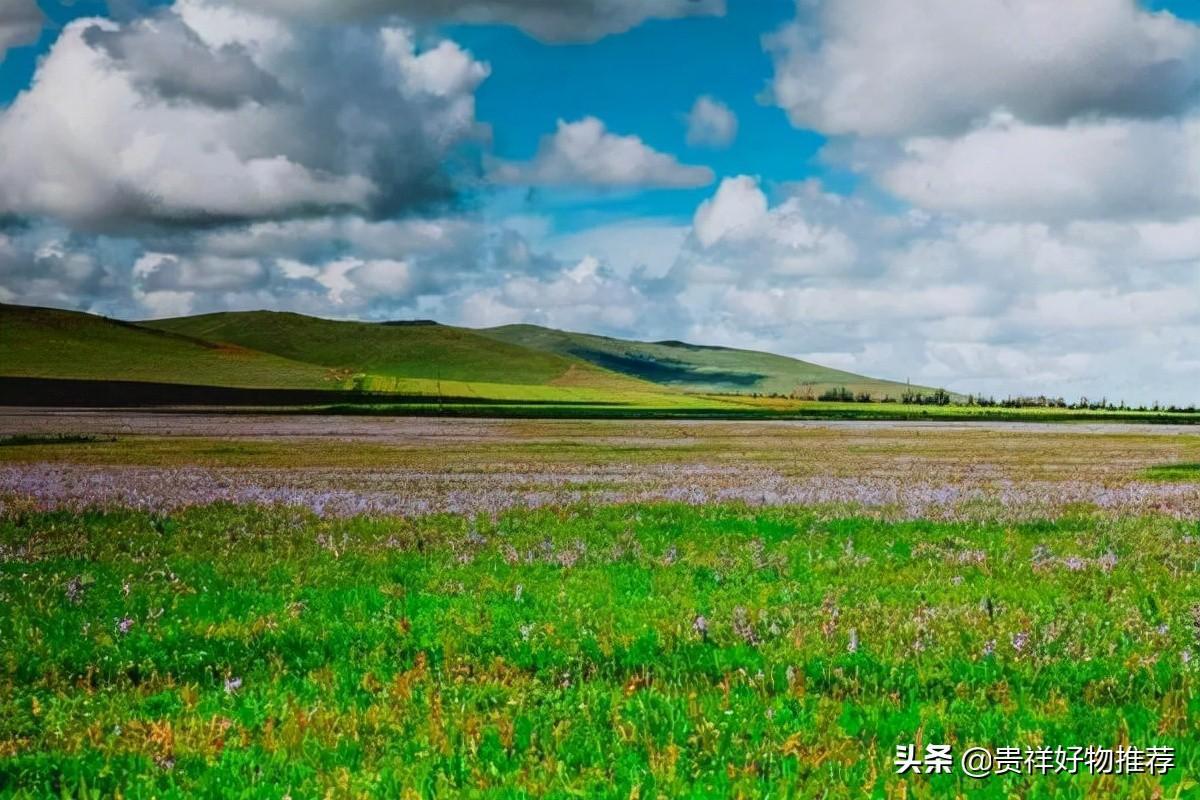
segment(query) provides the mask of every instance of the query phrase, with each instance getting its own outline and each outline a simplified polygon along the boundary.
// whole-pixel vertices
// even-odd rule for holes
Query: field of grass
[[[665,504],[515,512],[489,517],[319,519],[300,512],[212,506],[165,516],[140,513],[7,513],[0,523],[0,637],[0,794],[16,796],[233,797],[786,797],[1160,797],[1191,796],[1200,759],[1196,667],[1200,548],[1196,523],[1162,518],[1103,520],[1084,517],[1020,524],[887,522],[785,509]],[[897,776],[891,762],[896,744],[939,741],[957,746],[1157,745],[1176,748],[1176,768],[1164,776]]]
[[[1188,798],[1200,789],[1200,438],[1185,427],[973,423],[565,421],[80,412],[3,412],[0,427],[0,797],[251,798],[467,797]],[[963,776],[895,774],[896,745],[966,748],[1173,747],[1175,766],[1164,774]]]

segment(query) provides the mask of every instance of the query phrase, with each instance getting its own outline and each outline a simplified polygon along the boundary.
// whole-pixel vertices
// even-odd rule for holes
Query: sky
[[[870,375],[993,395],[1042,394],[1175,404],[1200,402],[1200,3],[1123,0],[166,0],[0,0],[0,301],[69,308],[129,319],[264,308],[363,320],[422,318],[479,327],[521,322],[641,339],[671,339],[768,350]]]

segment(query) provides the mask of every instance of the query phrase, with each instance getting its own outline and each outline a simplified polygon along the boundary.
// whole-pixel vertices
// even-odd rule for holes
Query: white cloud
[[[1005,111],[1030,124],[1057,124],[1085,116],[1156,117],[1174,114],[1193,104],[1200,86],[1200,28],[1166,13],[1150,13],[1134,0],[927,0],[916,5],[908,0],[844,0],[822,3],[798,0],[798,21],[768,40],[777,67],[771,94],[796,125],[828,133],[891,137],[962,132],[997,111]]]
[[[637,275],[645,279],[660,278],[668,272],[691,229],[689,225],[650,218],[635,218],[588,228],[563,235],[547,236],[543,233],[538,239],[541,244],[560,258],[577,261],[591,256],[603,262],[619,277],[628,278]]]
[[[754,235],[767,215],[767,198],[758,185],[758,181],[748,175],[723,179],[714,197],[704,201],[695,213],[694,225],[697,237],[703,246],[709,247],[728,235],[744,238]]]
[[[0,0],[0,62],[3,62],[7,49],[30,44],[36,41],[46,20],[35,0]]]
[[[607,35],[624,32],[650,19],[667,19],[701,15],[722,15],[725,8],[725,0],[223,0],[230,3],[289,17],[345,21],[384,18],[394,15],[413,20],[449,21],[473,24],[511,24],[545,42],[590,42]]]
[[[1058,127],[1029,125],[1003,119],[955,138],[917,138],[903,143],[901,156],[872,169],[886,189],[922,208],[994,218],[1055,221],[1085,218],[1126,217],[1155,218],[1200,212],[1200,117],[1180,120],[1144,121],[1088,121]]]
[[[998,394],[1047,392],[1069,396],[1089,395],[1143,401],[1193,402],[1198,400],[1194,377],[1186,368],[1200,344],[1200,310],[1194,302],[1200,287],[1200,214],[1180,221],[995,222],[916,212],[884,213],[864,202],[831,195],[810,184],[786,188],[777,202],[770,203],[755,178],[728,178],[697,212],[692,232],[654,298],[660,302],[656,331],[644,335],[767,349],[858,372],[969,391]],[[1149,376],[1146,365],[1174,364]]]
[[[687,143],[691,146],[722,148],[730,146],[736,137],[738,130],[738,121],[736,116],[728,106],[708,95],[698,97],[687,117]]]
[[[272,22],[189,0],[180,0],[172,9],[122,25],[104,20],[78,20],[68,25],[40,65],[33,84],[0,117],[0,212],[57,217],[82,226],[110,230],[289,217],[340,210],[381,213],[431,202],[448,191],[442,163],[453,146],[476,132],[473,92],[489,70],[449,42],[421,51],[403,28],[292,31]]]
[[[713,182],[714,174],[708,167],[681,165],[673,156],[653,150],[636,136],[620,135],[609,132],[602,121],[594,117],[586,117],[572,124],[560,119],[555,134],[544,137],[533,160],[527,163],[501,162],[493,166],[492,179],[502,183],[565,186],[590,186],[616,188],[651,187],[681,188],[703,186]]]
[[[636,331],[651,306],[638,288],[611,275],[595,258],[588,257],[571,267],[566,267],[544,278],[525,275],[509,277],[498,286],[480,290],[465,296],[459,305],[457,320],[463,324],[486,327],[522,322],[581,331]]]

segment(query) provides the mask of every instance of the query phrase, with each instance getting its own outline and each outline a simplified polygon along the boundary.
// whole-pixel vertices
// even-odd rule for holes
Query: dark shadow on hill
[[[499,406],[542,406],[569,407],[578,404],[571,401],[503,400],[448,396],[361,392],[346,390],[323,390],[243,388],[145,382],[0,377],[0,406],[26,406],[82,408],[113,407],[201,406],[293,407],[338,404],[346,405],[403,404],[429,406],[433,411],[444,405]],[[596,406],[619,406],[619,403],[588,402],[577,405]]]
[[[681,360],[659,359],[632,353],[619,354],[583,347],[569,349],[569,354],[590,362],[598,366],[655,383],[671,385],[700,384],[733,388],[749,388],[766,378],[766,375],[749,372],[721,371],[698,368]]]

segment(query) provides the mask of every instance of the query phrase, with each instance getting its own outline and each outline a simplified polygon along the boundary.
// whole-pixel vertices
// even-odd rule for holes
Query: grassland
[[[0,525],[0,631],[6,643],[0,711],[0,793],[18,796],[231,797],[631,797],[823,797],[904,796],[1032,797],[1189,796],[1198,766],[1194,615],[1199,603],[1196,524],[1155,517],[1101,523],[1087,518],[1023,524],[894,523],[786,509],[654,505],[506,513],[494,518],[449,517],[320,519],[299,512],[213,506],[166,516],[127,512],[9,514]],[[1177,768],[1166,776],[1002,777],[979,782],[958,776],[899,777],[890,764],[895,744],[916,741],[988,746],[1153,745],[1176,747]]]
[[[562,421],[84,412],[4,412],[0,419],[0,797],[473,797],[1184,798],[1196,795],[1200,753],[1200,438],[1183,426],[824,422]],[[1176,767],[1165,775],[897,776],[895,745],[934,742],[956,747],[1174,747]]]

